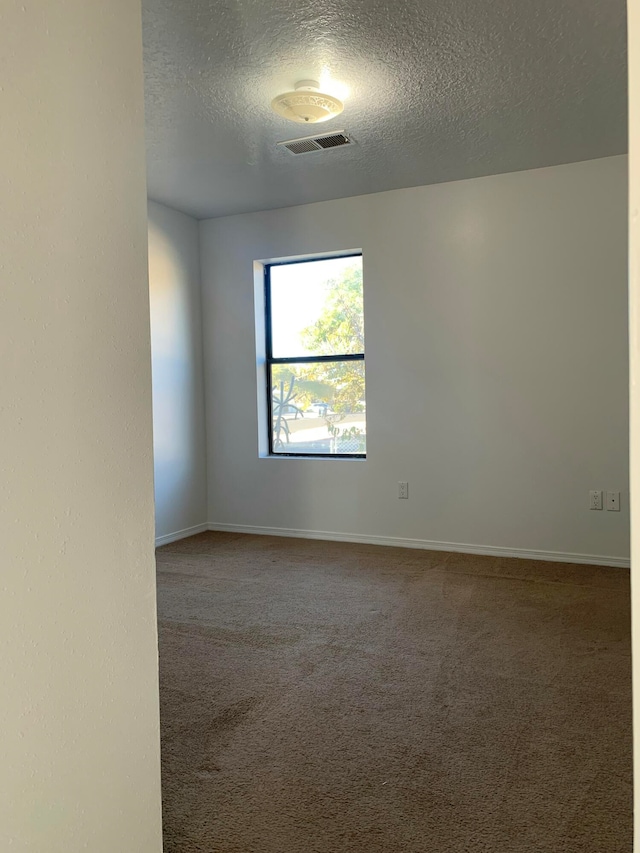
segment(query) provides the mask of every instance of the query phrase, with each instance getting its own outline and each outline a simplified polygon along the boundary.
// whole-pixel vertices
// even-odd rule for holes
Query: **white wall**
[[[629,554],[628,514],[626,157],[616,157],[558,167],[386,193],[201,222],[209,478],[209,521],[217,524],[315,531],[429,541],[624,560]],[[364,254],[368,459],[364,461],[258,459],[257,446],[253,260],[362,247]],[[588,489],[621,490],[622,512],[588,511]],[[410,481],[410,500],[397,500],[397,481]]]
[[[634,852],[640,851],[640,739],[640,497],[640,141],[640,8],[637,2],[629,2],[627,6],[628,14],[629,102],[629,290],[630,344],[630,431],[631,475],[631,540],[632,560],[631,565],[632,619],[633,709],[634,741]]]
[[[4,3],[0,31],[0,267],[0,357],[2,365],[0,408],[0,688],[0,850],[33,853],[115,852],[159,853],[161,844],[157,658],[153,539],[151,396],[140,7],[129,0],[34,0],[28,3]]]
[[[206,524],[207,519],[206,447],[205,440],[200,272],[197,220],[158,203],[149,202],[149,278],[151,315],[156,535],[159,542],[167,541],[173,534]]]

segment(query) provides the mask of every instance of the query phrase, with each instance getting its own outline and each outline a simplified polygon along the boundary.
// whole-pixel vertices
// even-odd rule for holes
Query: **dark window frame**
[[[318,262],[340,258],[363,258],[363,252],[353,252],[345,255],[332,255],[275,262],[264,265],[265,323],[267,412],[268,418],[268,456],[277,458],[281,457],[309,459],[366,459],[366,453],[291,453],[274,450],[273,443],[274,433],[273,414],[273,392],[271,380],[271,369],[273,365],[294,363],[319,363],[353,361],[365,361],[365,353],[356,353],[318,356],[274,357],[272,347],[271,268],[306,263]]]

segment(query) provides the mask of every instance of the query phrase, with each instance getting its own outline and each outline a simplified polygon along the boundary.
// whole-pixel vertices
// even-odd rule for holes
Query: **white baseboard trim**
[[[155,542],[156,547],[158,547],[192,536],[210,529],[209,525],[207,523],[203,523],[182,530],[156,537]]]
[[[630,568],[630,558],[573,553],[520,549],[425,540],[321,531],[228,524],[209,522],[208,530],[217,531],[335,541],[440,551],[472,554],[501,557],[509,557],[556,562]]]

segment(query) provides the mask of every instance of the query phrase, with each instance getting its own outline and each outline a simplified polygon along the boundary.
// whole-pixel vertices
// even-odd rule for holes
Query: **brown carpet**
[[[629,573],[625,570],[268,537],[207,533],[158,549],[158,562],[165,853],[547,853],[629,853],[631,846],[631,738]]]

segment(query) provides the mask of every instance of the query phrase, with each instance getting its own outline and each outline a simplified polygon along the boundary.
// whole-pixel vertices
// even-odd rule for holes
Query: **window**
[[[271,455],[363,458],[366,453],[366,428],[362,256],[358,255],[269,264],[265,266],[266,344],[267,397],[270,424],[269,451]]]

